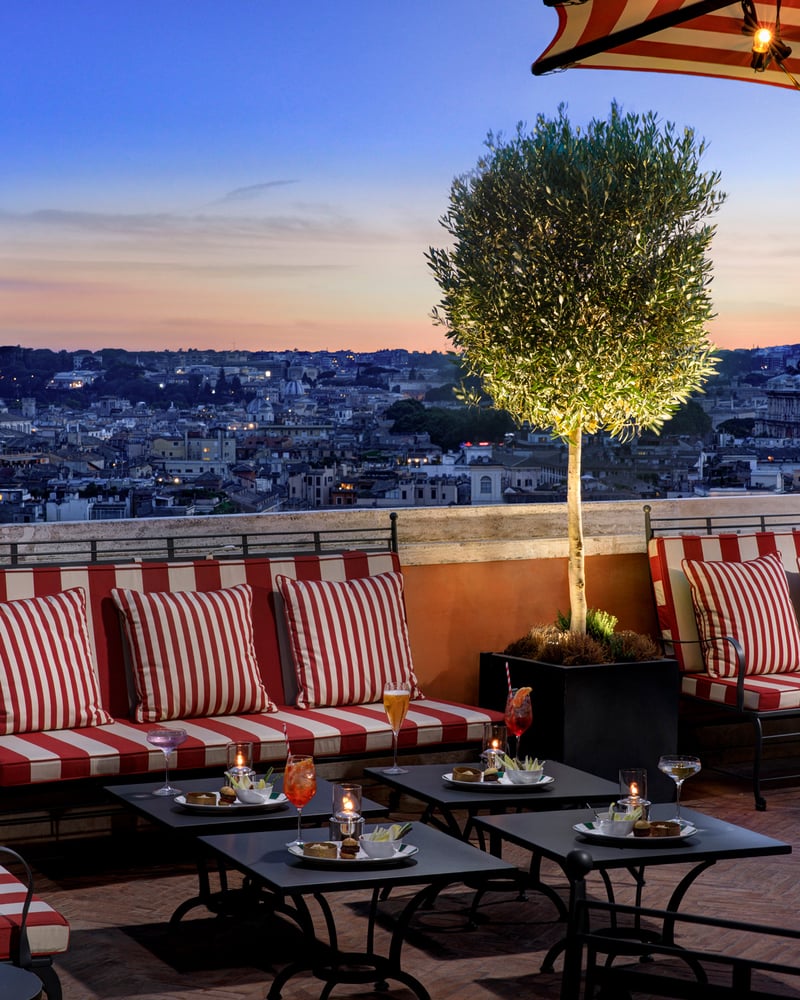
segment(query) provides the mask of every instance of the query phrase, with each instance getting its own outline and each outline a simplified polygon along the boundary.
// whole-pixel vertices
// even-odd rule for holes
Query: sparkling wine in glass
[[[658,767],[660,771],[669,776],[676,784],[676,813],[674,820],[681,824],[680,807],[680,798],[682,785],[685,780],[701,770],[701,760],[695,756],[675,755],[662,755],[659,759]]]
[[[519,755],[519,742],[521,735],[532,725],[532,706],[530,697],[531,687],[522,687],[510,691],[507,700],[505,711],[505,723],[509,732],[516,738],[516,754]]]
[[[283,792],[289,800],[296,808],[298,813],[297,830],[297,836],[295,840],[288,843],[289,847],[298,846],[302,847],[303,843],[301,829],[302,809],[314,796],[316,792],[316,776],[313,756],[289,753],[287,760],[283,783]]]
[[[147,741],[152,745],[162,750],[165,760],[165,783],[162,787],[154,791],[155,795],[164,796],[168,795],[173,796],[181,794],[181,790],[170,785],[168,772],[170,754],[187,739],[187,732],[183,729],[176,729],[163,727],[149,730],[146,737]]]
[[[383,697],[383,704],[393,736],[393,766],[384,769],[384,773],[391,774],[400,774],[407,773],[405,769],[398,766],[398,738],[400,729],[408,711],[410,698],[410,688],[408,684],[403,682],[389,682],[384,686]]]

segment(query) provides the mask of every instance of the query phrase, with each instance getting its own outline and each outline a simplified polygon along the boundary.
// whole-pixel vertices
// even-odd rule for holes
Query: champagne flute
[[[684,781],[701,770],[701,760],[695,756],[677,755],[662,755],[659,759],[658,766],[660,771],[670,777],[676,784],[676,814],[673,820],[681,824],[680,805],[681,788]]]
[[[398,752],[398,738],[400,729],[408,711],[410,698],[410,687],[408,683],[390,681],[385,684],[383,692],[383,703],[393,735],[393,766],[384,769],[385,774],[400,774],[407,773],[406,769],[399,767],[397,758]]]
[[[314,796],[316,792],[316,777],[314,760],[312,755],[294,754],[290,753],[287,758],[283,784],[283,792],[289,800],[297,809],[298,814],[296,839],[288,843],[288,847],[302,847],[303,843],[301,830],[302,814],[302,809]]]
[[[146,736],[147,742],[163,751],[165,760],[165,782],[163,786],[153,792],[154,795],[163,796],[169,795],[173,796],[181,794],[181,790],[170,785],[168,770],[169,757],[172,751],[182,744],[187,738],[187,732],[183,729],[175,729],[162,727],[149,730]]]
[[[532,725],[532,706],[530,697],[531,687],[525,687],[517,689],[510,689],[505,708],[505,723],[508,729],[516,738],[516,757],[519,753],[520,736]]]

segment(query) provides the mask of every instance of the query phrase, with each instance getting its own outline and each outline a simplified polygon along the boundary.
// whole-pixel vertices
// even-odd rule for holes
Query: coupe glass
[[[511,689],[506,702],[505,715],[505,723],[509,732],[516,738],[515,753],[519,756],[519,742],[521,735],[532,725],[532,706],[530,696],[530,688]]]
[[[183,729],[157,728],[148,731],[146,738],[150,744],[162,750],[165,760],[165,783],[162,787],[154,791],[153,795],[166,796],[174,796],[181,794],[181,790],[170,785],[168,771],[170,754],[187,739],[187,732]]]
[[[298,814],[296,839],[288,843],[289,847],[303,845],[301,827],[302,809],[314,796],[316,792],[316,777],[314,760],[312,755],[288,754],[283,783],[283,792],[289,800],[297,809]]]
[[[384,686],[383,697],[383,704],[393,736],[393,766],[384,769],[385,774],[400,774],[407,773],[406,769],[399,767],[397,758],[398,750],[398,737],[400,729],[408,711],[410,698],[410,688],[407,683],[397,682],[389,682]]]
[[[681,824],[680,807],[680,798],[682,785],[685,780],[701,770],[701,760],[695,756],[673,755],[662,755],[659,759],[658,768],[675,781],[677,790],[676,795],[676,813],[674,820]]]

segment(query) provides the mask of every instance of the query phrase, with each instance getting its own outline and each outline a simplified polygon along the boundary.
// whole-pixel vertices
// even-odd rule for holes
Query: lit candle
[[[639,787],[636,782],[631,782],[629,788],[630,806],[635,808],[640,804]]]
[[[246,766],[246,762],[244,754],[240,750],[236,756],[235,764],[236,768],[243,768]]]
[[[347,818],[351,818],[355,810],[354,804],[352,800],[349,796],[345,795],[343,799],[342,806],[343,812],[347,814]]]

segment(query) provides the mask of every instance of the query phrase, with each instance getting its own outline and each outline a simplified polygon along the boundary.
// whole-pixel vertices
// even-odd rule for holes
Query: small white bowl
[[[609,836],[625,837],[631,833],[636,821],[635,817],[629,820],[618,820],[610,819],[607,817],[598,817],[597,824],[598,833]]]
[[[541,780],[543,773],[543,769],[528,770],[516,769],[506,769],[504,773],[512,783],[519,784],[533,784],[537,783]]]
[[[370,858],[383,859],[387,859],[393,857],[398,843],[396,840],[373,840],[370,834],[363,834],[360,838],[360,844],[361,848]]]
[[[273,788],[273,784],[267,784],[262,788],[237,786],[235,790],[237,799],[244,804],[259,805],[265,804],[270,798]]]

